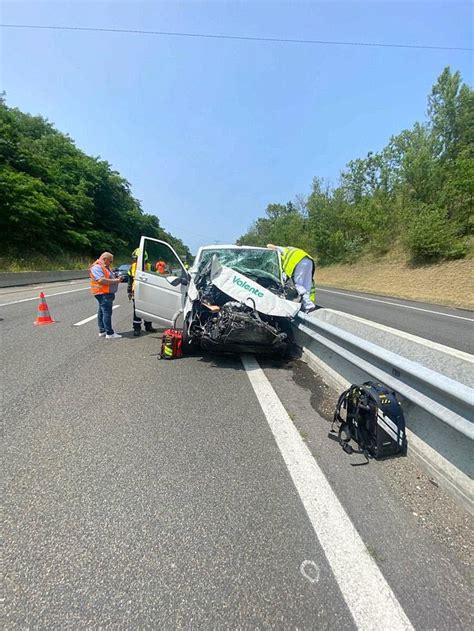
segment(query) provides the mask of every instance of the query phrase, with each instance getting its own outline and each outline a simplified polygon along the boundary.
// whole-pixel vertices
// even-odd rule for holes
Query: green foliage
[[[468,245],[466,240],[460,239],[454,223],[447,220],[446,210],[428,206],[422,206],[409,223],[404,233],[403,240],[411,253],[414,263],[436,261],[441,257],[447,259],[454,259],[463,257],[467,253]]]
[[[163,230],[156,216],[143,213],[139,201],[132,196],[129,183],[105,161],[87,155],[78,149],[70,137],[57,131],[50,123],[41,117],[28,115],[8,106],[0,95],[0,247],[2,252],[14,257],[42,255],[51,259],[67,254],[91,259],[105,250],[109,250],[119,257],[128,259],[132,250],[138,245],[141,234],[168,241],[182,257],[190,257],[190,252],[183,242]]]
[[[259,218],[247,233],[238,240],[240,244],[263,245],[270,242],[301,247],[315,255],[320,265],[354,262],[363,255],[381,256],[400,242],[414,262],[419,262],[462,257],[468,252],[469,235],[473,235],[474,163],[474,91],[463,83],[459,72],[452,73],[448,66],[440,75],[428,99],[428,120],[391,138],[387,146],[379,153],[369,152],[366,158],[350,161],[341,175],[338,185],[332,188],[316,177],[309,197],[297,206],[290,204],[269,204],[264,218]]]
[[[269,204],[266,210],[266,217],[258,219],[256,223],[251,227],[249,231],[238,240],[236,244],[241,244],[259,246],[265,246],[269,243],[289,243],[307,250],[312,246],[309,229],[309,219],[291,202],[285,205],[279,204]]]
[[[0,256],[0,272],[15,272],[38,271],[78,270],[85,270],[91,264],[91,257],[78,257],[66,255],[61,255],[53,257],[44,255],[32,255],[30,254],[25,257],[19,255],[9,256]]]

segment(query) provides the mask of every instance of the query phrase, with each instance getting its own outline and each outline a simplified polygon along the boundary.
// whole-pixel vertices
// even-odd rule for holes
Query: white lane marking
[[[399,303],[393,302],[386,300],[377,299],[344,292],[319,288],[319,291],[357,298],[363,300],[373,301],[398,307],[421,311],[438,315],[474,322],[474,319],[472,318],[439,312],[432,310],[406,305]]]
[[[54,296],[67,294],[86,290],[90,288],[88,287],[84,287],[86,288],[83,288],[54,293],[50,294],[45,294],[45,297],[48,298]],[[38,300],[38,299],[37,295],[35,297],[23,299],[6,303],[4,303],[0,304],[0,307],[3,307],[15,304],[36,300]]]
[[[378,567],[368,551],[325,476],[295,427],[256,359],[249,356],[242,356],[241,360],[262,409],[315,532],[327,558],[346,603],[358,628],[365,631],[377,631],[381,629],[400,630],[413,630],[412,625]]]
[[[73,324],[73,326],[80,326],[91,321],[95,319],[97,319],[97,313],[94,315],[82,320],[78,322]],[[111,308],[114,309],[115,309],[119,307],[121,305],[115,305]]]
[[[54,288],[64,286],[69,286],[77,284],[80,282],[84,282],[82,281],[70,281],[66,283],[59,283],[52,288]],[[35,290],[40,289],[45,289],[45,284],[41,284],[33,287],[30,288]]]
[[[398,329],[394,328],[344,312],[328,308],[324,308],[324,311],[334,313],[340,316],[360,322],[371,327],[379,329],[412,341],[418,344],[423,345],[438,351],[451,355],[468,362],[474,363],[474,356],[466,352],[420,337]]]

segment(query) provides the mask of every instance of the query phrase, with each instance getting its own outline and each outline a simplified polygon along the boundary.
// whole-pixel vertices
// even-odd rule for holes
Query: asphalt
[[[328,437],[331,428],[334,402],[338,394],[321,382],[305,364],[296,361],[283,366],[280,362],[262,361],[262,365],[274,388],[345,509],[363,539],[369,553],[377,562],[414,627],[418,629],[462,629],[469,625],[469,609],[466,605],[472,580],[472,518],[455,504],[407,457],[378,462],[372,460],[368,465],[354,466],[364,462],[364,457],[355,454],[348,457],[339,445]]]
[[[337,310],[370,320],[462,351],[474,354],[474,312],[470,311],[425,303],[332,288],[326,287],[319,287],[316,299],[318,306]]]
[[[160,333],[131,337],[131,310],[123,285],[117,296],[113,327],[125,337],[120,340],[98,339],[94,320],[78,327],[72,325],[94,314],[96,305],[83,283],[48,285],[47,300],[55,324],[35,328],[37,288],[0,292],[0,305],[20,299],[27,301],[0,307],[3,424],[5,437],[4,478],[5,593],[4,628],[165,628],[248,628],[353,629],[354,623],[241,363],[238,357],[191,356],[172,362],[158,361]],[[402,492],[417,474],[410,467],[392,472],[389,465],[351,469],[346,456],[324,438],[328,425],[315,407],[329,396],[314,389],[309,375],[303,384],[299,365],[261,364],[288,411],[317,448],[313,454],[416,629],[467,629],[470,614],[467,554],[458,538],[451,546],[437,534],[436,525],[456,514],[460,531],[469,533],[467,517],[430,485],[424,494],[425,502],[439,507],[429,518],[432,530],[418,523]],[[320,579],[313,583],[299,571],[304,560],[317,565]]]

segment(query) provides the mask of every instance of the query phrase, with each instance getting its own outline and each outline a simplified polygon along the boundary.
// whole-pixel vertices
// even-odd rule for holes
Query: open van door
[[[141,236],[134,289],[135,309],[137,315],[147,321],[153,321],[166,328],[175,326],[178,319],[182,312],[186,298],[189,276],[182,262],[172,247],[163,241],[143,236]]]

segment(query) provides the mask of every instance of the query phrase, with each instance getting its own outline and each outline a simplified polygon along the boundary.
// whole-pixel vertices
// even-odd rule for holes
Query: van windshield
[[[271,280],[281,285],[279,257],[274,250],[258,249],[221,249],[217,248],[203,251],[199,266],[198,274],[202,270],[205,264],[210,261],[214,255],[218,258],[221,264],[231,268],[257,280],[264,278]]]

